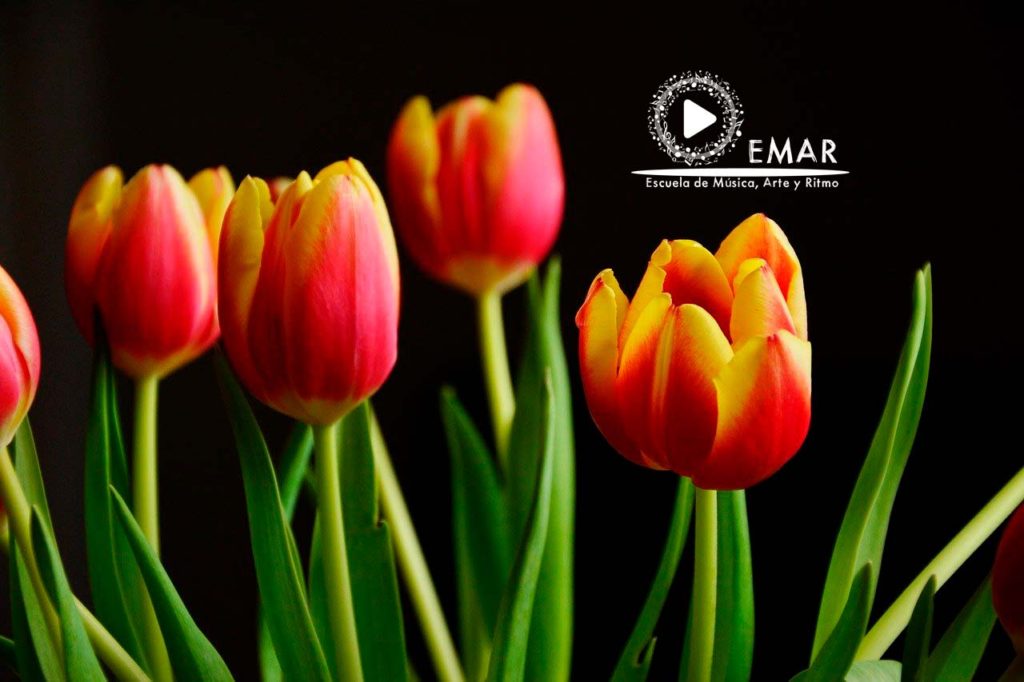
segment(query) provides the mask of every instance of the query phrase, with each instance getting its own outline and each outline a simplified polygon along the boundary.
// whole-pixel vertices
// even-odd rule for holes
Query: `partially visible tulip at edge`
[[[40,351],[38,335],[33,316],[21,291],[6,271],[0,266],[0,447],[6,447],[12,440],[16,431],[24,419],[34,399],[38,385],[40,372]],[[0,501],[0,517],[3,513],[3,505]]]
[[[553,120],[542,95],[532,86],[517,84],[506,87],[494,101],[481,96],[463,97],[434,112],[423,95],[408,101],[393,129],[387,152],[389,193],[401,239],[416,263],[434,278],[475,296],[504,292],[522,283],[548,254],[558,234],[564,203],[564,182],[561,158]]]
[[[993,603],[1000,622],[1010,637],[1018,654],[1024,658],[1024,505],[1016,511],[1005,529],[997,550],[992,576]]]
[[[224,167],[204,170],[186,182],[172,166],[149,164],[124,184],[121,169],[111,165],[95,173],[83,186],[72,209],[66,246],[65,285],[73,316],[86,339],[92,344],[94,317],[98,310],[109,341],[114,364],[134,378],[163,377],[201,354],[219,337],[215,276],[221,221],[235,189],[230,175]]]
[[[359,160],[351,159],[328,166],[313,177],[303,171],[273,202],[271,188],[262,179],[247,177],[241,184],[225,218],[221,239],[219,278],[220,313],[225,349],[236,372],[253,395],[277,410],[310,424],[330,425],[379,388],[389,374],[396,360],[399,310],[399,278],[397,252],[388,213],[377,186]]]
[[[637,292],[629,301],[610,268],[598,274],[576,319],[579,330],[579,352],[586,399],[597,426],[615,449],[631,461],[651,468],[671,470],[690,479],[702,489],[745,489],[772,475],[792,457],[804,441],[810,422],[811,346],[807,339],[807,315],[800,262],[784,233],[775,222],[758,213],[744,221],[727,236],[715,254],[691,240],[663,241],[653,254]]]

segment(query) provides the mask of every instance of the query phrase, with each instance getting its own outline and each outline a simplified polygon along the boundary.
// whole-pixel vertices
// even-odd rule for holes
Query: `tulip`
[[[1010,637],[1018,654],[1024,658],[1024,507],[1019,507],[1007,526],[999,543],[992,575],[992,585],[993,603],[1000,622]]]
[[[693,240],[664,241],[656,248],[633,301],[627,299],[610,269],[598,274],[576,319],[580,331],[579,350],[585,394],[596,425],[616,450],[633,462],[656,469],[668,469],[692,479],[699,488],[715,490],[747,488],[772,475],[797,452],[809,428],[811,347],[807,339],[806,309],[800,263],[781,228],[763,215],[752,216],[733,230],[714,255]]]
[[[38,336],[33,316],[20,290],[5,270],[0,266],[0,448],[9,445],[32,404],[38,386],[40,369],[40,352]],[[0,516],[4,506],[0,502]]]
[[[93,316],[98,309],[111,347],[114,364],[134,378],[163,377],[203,353],[217,338],[215,267],[221,220],[234,189],[230,175],[223,168],[203,170],[188,183],[170,166],[150,165],[122,186],[122,172],[112,165],[97,172],[86,182],[72,209],[66,248],[65,284],[73,316],[88,341],[93,342]]]
[[[503,292],[523,282],[550,250],[557,235],[563,213],[564,183],[559,148],[551,115],[541,94],[533,87],[519,84],[506,87],[494,101],[478,96],[460,98],[434,114],[426,97],[414,97],[404,108],[395,125],[388,148],[389,187],[400,233],[409,252],[421,268],[437,279],[477,296],[490,291]]]

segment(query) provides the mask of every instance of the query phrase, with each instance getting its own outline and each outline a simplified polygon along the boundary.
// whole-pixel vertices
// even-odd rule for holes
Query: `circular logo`
[[[648,128],[653,138],[673,161],[693,166],[707,165],[713,162],[726,151],[734,147],[736,138],[740,137],[744,111],[741,102],[729,83],[706,71],[689,71],[669,78],[659,87],[652,100],[648,114]],[[680,128],[681,141],[669,127],[670,122]],[[681,99],[681,106],[677,103]]]

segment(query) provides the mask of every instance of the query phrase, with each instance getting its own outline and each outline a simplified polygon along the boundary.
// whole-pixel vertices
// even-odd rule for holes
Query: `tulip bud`
[[[800,264],[780,227],[762,215],[755,215],[740,224],[724,241],[714,256],[696,241],[663,241],[654,253],[632,302],[626,298],[611,270],[602,271],[594,281],[576,320],[580,331],[579,351],[584,388],[591,414],[602,433],[622,455],[639,464],[658,469],[670,469],[706,489],[744,489],[775,473],[800,448],[809,427],[811,348],[807,340],[806,310]]]
[[[4,269],[0,267],[0,447],[6,447],[12,440],[14,435],[30,408],[38,386],[40,370],[40,353],[38,335],[32,314],[20,290]],[[4,514],[0,503],[0,517]]]
[[[1010,637],[1018,654],[1024,658],[1024,506],[1017,510],[1007,526],[999,543],[992,575],[992,588],[994,608],[1003,627]]]
[[[66,249],[65,282],[73,316],[90,344],[93,339],[93,316],[98,309],[106,329],[114,363],[132,377],[164,376],[198,356],[217,339],[215,264],[222,218],[234,189],[230,175],[222,168],[206,170],[194,176],[188,186],[174,168],[153,164],[142,169],[123,188],[121,171],[112,165],[96,173],[83,187],[72,209]]]
[[[416,263],[434,278],[477,296],[490,292],[501,293],[520,284],[547,255],[556,239],[563,213],[564,183],[559,147],[551,115],[541,94],[531,86],[513,85],[504,89],[494,102],[479,96],[462,98],[433,113],[426,97],[414,97],[405,107],[395,125],[388,148],[388,181],[402,239]]]
[[[310,424],[331,424],[380,387],[396,360],[399,305],[398,261],[391,225],[380,191],[360,162],[351,159],[328,166],[313,179],[303,171],[273,203],[271,189],[264,181],[249,177],[242,182],[224,220],[219,273],[220,316],[226,352],[240,379],[257,398],[284,413]]]

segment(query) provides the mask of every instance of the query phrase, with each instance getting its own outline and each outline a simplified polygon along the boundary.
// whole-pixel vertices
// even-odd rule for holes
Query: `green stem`
[[[717,492],[696,488],[696,512],[695,571],[694,575],[691,641],[692,645],[689,671],[687,679],[691,682],[707,682],[711,680],[714,646],[717,590],[718,552],[718,529]]]
[[[314,436],[319,513],[322,524],[323,559],[328,606],[328,616],[339,677],[346,682],[361,682],[363,678],[351,588],[343,519],[338,441],[338,422],[325,426],[314,426]]]
[[[941,587],[987,538],[991,536],[1024,500],[1024,468],[1007,483],[920,573],[867,633],[857,653],[857,660],[877,660],[882,656],[908,624],[915,605],[921,592],[931,576],[935,576],[937,589]]]
[[[463,682],[464,676],[448,626],[408,509],[378,425],[374,418],[373,425],[374,448],[383,512],[390,525],[399,567],[424,633],[425,638],[438,678],[443,682]]]
[[[136,380],[133,464],[133,494],[134,514],[139,525],[155,553],[159,556],[159,521],[157,447],[157,412],[159,379],[154,374]],[[142,615],[144,648],[155,680],[165,682],[173,679],[169,657],[156,615],[147,591],[144,586],[140,585],[142,592]]]
[[[30,529],[25,528],[26,519],[30,519],[29,505],[12,466],[8,450],[4,447],[0,456],[0,491],[9,515],[13,519],[15,539],[20,550],[38,598],[43,607],[48,627],[59,628],[59,621],[55,610],[46,592],[39,592],[43,588],[30,540]],[[75,602],[91,644],[99,657],[118,679],[124,682],[148,682],[148,676],[86,607],[76,597]],[[9,536],[3,533],[0,537],[0,546],[5,554],[9,553]],[[58,652],[60,640],[56,639]]]
[[[506,346],[502,310],[501,294],[492,291],[481,295],[478,300],[478,317],[480,340],[480,350],[483,363],[483,368],[494,433],[497,455],[502,471],[506,471],[508,443],[515,407],[514,396]]]

